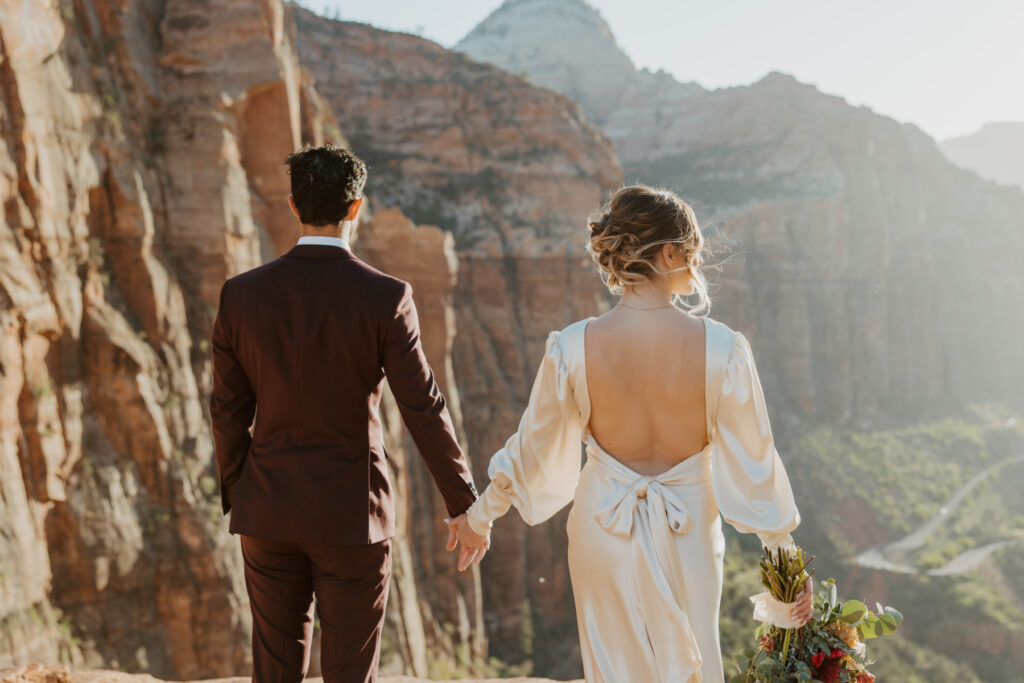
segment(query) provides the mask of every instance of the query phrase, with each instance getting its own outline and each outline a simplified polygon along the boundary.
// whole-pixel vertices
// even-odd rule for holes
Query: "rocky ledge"
[[[109,670],[71,671],[64,667],[51,667],[38,664],[0,669],[0,683],[159,683],[163,680],[147,674],[132,674]],[[473,680],[463,679],[461,683],[506,683],[555,683],[549,679],[508,678],[502,679]],[[425,679],[406,677],[389,677],[381,679],[382,683],[431,683]],[[251,680],[248,676],[204,680],[202,683],[245,683]],[[323,681],[320,677],[305,679],[312,682]]]

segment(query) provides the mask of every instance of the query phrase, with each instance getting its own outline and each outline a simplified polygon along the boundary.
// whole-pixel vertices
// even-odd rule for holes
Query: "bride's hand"
[[[805,583],[803,590],[791,609],[793,617],[800,620],[802,626],[809,622],[813,615],[814,610],[813,603],[813,598],[814,594],[813,587],[813,578],[808,578]]]
[[[455,550],[459,542],[463,543],[457,568],[460,572],[465,570],[473,563],[479,564],[482,560],[490,546],[490,540],[489,535],[482,535],[477,533],[469,526],[467,515],[463,514],[454,519],[444,519],[449,528],[449,535],[446,546],[447,551]]]

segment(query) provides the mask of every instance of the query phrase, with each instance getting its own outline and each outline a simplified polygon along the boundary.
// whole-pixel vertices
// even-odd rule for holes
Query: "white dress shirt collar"
[[[329,245],[343,248],[352,251],[348,241],[339,237],[306,235],[299,238],[297,244],[300,245],[306,244]]]

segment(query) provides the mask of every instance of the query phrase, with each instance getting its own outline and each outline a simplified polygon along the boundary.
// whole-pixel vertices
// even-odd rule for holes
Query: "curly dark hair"
[[[344,220],[353,202],[360,197],[367,180],[367,167],[359,157],[349,150],[329,144],[319,147],[307,147],[289,155],[285,160],[291,180],[291,192],[302,223],[320,227],[339,224]]]

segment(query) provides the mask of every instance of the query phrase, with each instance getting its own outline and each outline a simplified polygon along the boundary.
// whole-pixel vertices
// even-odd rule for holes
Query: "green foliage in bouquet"
[[[821,582],[823,590],[814,594],[814,617],[800,629],[785,629],[764,622],[757,630],[758,646],[743,653],[742,661],[738,662],[740,673],[732,678],[730,683],[871,683],[875,679],[866,667],[871,663],[866,656],[864,641],[895,632],[904,618],[897,610],[878,604],[874,613],[859,600],[838,601],[835,579]],[[790,551],[782,549],[775,552],[766,551],[761,563],[762,582],[776,600],[793,603],[809,577],[805,571],[807,564],[802,550]]]
[[[805,559],[804,551],[797,547],[793,553],[783,547],[772,550],[766,548],[759,564],[762,584],[775,599],[781,602],[790,603],[795,602],[805,588],[806,582],[810,580],[813,572],[807,573],[806,568],[814,558]],[[782,640],[781,657],[781,664],[785,666],[788,654],[792,629],[781,629],[773,627],[775,631],[781,631]]]

